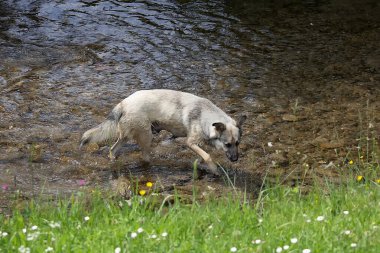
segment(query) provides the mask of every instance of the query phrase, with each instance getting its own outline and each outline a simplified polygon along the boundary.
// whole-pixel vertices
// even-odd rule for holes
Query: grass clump
[[[161,252],[343,252],[378,252],[380,241],[380,186],[373,182],[359,183],[354,180],[346,185],[332,185],[326,190],[316,186],[306,195],[302,195],[297,189],[280,186],[263,189],[260,199],[253,203],[243,203],[238,199],[231,197],[200,203],[184,204],[176,201],[168,206],[157,208],[153,204],[155,196],[135,196],[129,200],[107,198],[101,192],[84,193],[52,203],[31,201],[26,208],[16,210],[9,216],[0,215],[0,252]]]

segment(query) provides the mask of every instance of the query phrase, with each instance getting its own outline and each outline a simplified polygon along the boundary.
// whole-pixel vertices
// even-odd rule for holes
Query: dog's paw
[[[217,176],[220,176],[220,173],[217,166],[214,162],[208,162],[207,165],[209,171],[213,174]]]

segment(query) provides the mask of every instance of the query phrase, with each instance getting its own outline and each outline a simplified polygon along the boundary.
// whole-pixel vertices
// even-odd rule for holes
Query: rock
[[[282,120],[284,121],[293,122],[300,120],[299,119],[297,116],[291,114],[285,114],[282,116]]]
[[[320,147],[324,149],[331,149],[343,147],[345,143],[343,140],[340,140],[338,141],[324,142],[320,143]]]

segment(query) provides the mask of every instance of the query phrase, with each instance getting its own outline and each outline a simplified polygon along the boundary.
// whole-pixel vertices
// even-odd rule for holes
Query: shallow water
[[[77,150],[81,133],[102,121],[120,100],[139,89],[168,88],[191,92],[208,98],[234,117],[244,112],[248,117],[241,146],[241,160],[233,164],[227,161],[223,154],[212,152],[213,156],[226,168],[239,189],[255,193],[266,174],[271,181],[294,184],[300,181],[306,183],[318,177],[336,179],[345,161],[363,156],[362,161],[379,160],[371,145],[379,139],[380,126],[379,49],[379,3],[375,1],[267,1],[115,1],[16,1],[9,0],[0,2],[0,184],[8,186],[3,196],[18,189],[28,196],[43,191],[49,194],[75,192],[81,187],[77,180],[84,180],[88,187],[110,188],[120,175],[148,179],[161,184],[163,191],[171,192],[174,185],[185,188],[192,186],[192,164],[197,157],[179,140],[172,141],[165,135],[156,137],[152,168],[147,171],[140,166],[138,146],[129,145],[124,148],[124,154],[116,166],[108,161],[106,148],[91,147],[84,151]],[[221,180],[206,175],[196,182],[202,192],[221,194],[230,187]]]

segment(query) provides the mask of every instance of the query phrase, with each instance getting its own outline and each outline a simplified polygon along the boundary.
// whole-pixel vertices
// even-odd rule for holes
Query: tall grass
[[[10,216],[0,215],[0,252],[43,252],[47,251],[66,252],[235,252],[309,252],[346,252],[380,252],[380,186],[373,182],[359,183],[354,180],[342,186],[330,185],[326,188],[315,187],[306,195],[301,194],[297,189],[280,186],[263,189],[260,198],[253,203],[246,203],[232,196],[216,200],[210,200],[205,203],[184,204],[179,201],[166,205],[157,204],[157,196],[136,196],[129,200],[109,198],[97,191],[89,193],[84,191],[76,196],[51,203],[30,201],[26,207],[21,209],[14,209]]]

